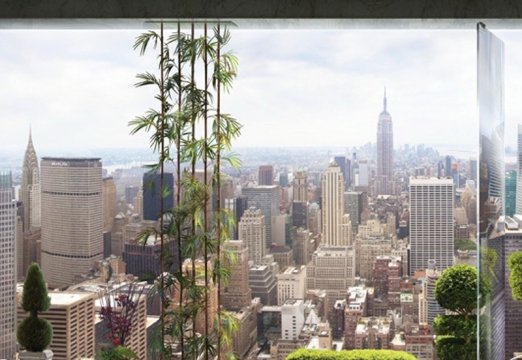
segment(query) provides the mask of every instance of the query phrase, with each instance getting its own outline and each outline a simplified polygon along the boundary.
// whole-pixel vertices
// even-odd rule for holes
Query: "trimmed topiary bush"
[[[412,355],[406,352],[390,350],[345,350],[341,351],[323,350],[314,350],[300,349],[290,354],[285,360],[415,360],[416,358]]]
[[[31,314],[27,318],[20,323],[17,330],[17,339],[21,346],[27,350],[33,352],[40,352],[46,349],[51,344],[53,333],[52,326],[46,319],[38,318],[38,312],[49,310],[50,304],[50,299],[47,292],[47,288],[41,270],[37,264],[33,262],[28,269],[23,291],[22,300],[22,308]]]
[[[437,280],[435,288],[435,296],[438,303],[444,308],[457,313],[449,315],[439,315],[434,319],[433,326],[437,335],[435,343],[438,356],[440,360],[473,360],[477,358],[476,344],[477,328],[476,316],[474,312],[477,307],[477,294],[478,274],[476,268],[469,265],[462,264],[450,267],[443,271],[441,277]],[[482,275],[480,281],[481,305],[491,289],[489,281]]]
[[[438,303],[444,308],[455,312],[462,315],[470,315],[477,306],[477,280],[478,276],[476,268],[466,264],[458,264],[444,270],[440,278],[437,280],[435,288],[435,296]],[[480,291],[482,303],[490,290],[490,286],[483,276],[481,278]]]

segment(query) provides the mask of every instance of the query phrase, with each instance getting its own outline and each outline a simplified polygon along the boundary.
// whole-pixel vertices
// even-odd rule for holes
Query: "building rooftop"
[[[412,178],[411,176],[409,181],[410,185],[453,185],[453,179],[451,178],[440,177],[440,178],[436,177],[418,176],[413,176]]]
[[[68,306],[87,299],[94,296],[92,293],[83,292],[61,291],[49,291],[48,294],[51,299],[51,306]],[[17,293],[21,296],[23,292],[23,283],[17,283]]]
[[[42,160],[49,161],[61,161],[70,162],[74,161],[78,162],[87,161],[100,161],[101,159],[102,158],[93,157],[95,158],[87,157],[42,157]]]

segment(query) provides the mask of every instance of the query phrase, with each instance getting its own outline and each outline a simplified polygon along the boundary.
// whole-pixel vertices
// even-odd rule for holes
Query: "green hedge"
[[[341,351],[323,350],[312,350],[300,349],[290,354],[285,360],[417,360],[414,356],[406,352],[389,350],[345,350]]]

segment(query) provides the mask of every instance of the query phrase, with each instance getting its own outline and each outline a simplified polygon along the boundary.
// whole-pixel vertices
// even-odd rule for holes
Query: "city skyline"
[[[393,115],[397,147],[405,143],[452,144],[468,150],[474,146],[473,131],[460,136],[439,131],[456,123],[470,129],[475,126],[474,83],[474,42],[473,33],[464,31],[338,30],[255,30],[231,29],[234,35],[229,47],[240,58],[238,78],[230,94],[224,97],[223,107],[245,125],[236,146],[359,146],[375,139],[375,127],[381,106],[383,85],[388,88],[388,106]],[[0,91],[0,101],[9,130],[0,137],[6,151],[23,147],[13,134],[26,134],[30,126],[41,151],[62,148],[73,150],[122,147],[145,148],[149,143],[146,135],[130,136],[127,122],[155,105],[151,91],[133,88],[136,73],[155,69],[154,56],[141,56],[130,48],[137,31],[3,31],[7,45],[30,46],[27,54],[22,51],[2,57],[1,64],[7,71],[7,86]],[[420,120],[428,138],[411,137],[410,127],[419,125]],[[68,137],[52,138],[48,129],[59,127]],[[43,73],[34,58],[45,61],[47,71]],[[449,48],[460,48],[460,52],[445,53]],[[95,133],[96,145],[86,140]],[[435,82],[443,76],[448,79],[443,83]],[[32,107],[22,106],[28,98]],[[339,47],[339,41],[353,46]],[[31,83],[31,88],[20,85]],[[318,128],[317,123],[328,124]],[[79,124],[91,124],[87,128]]]

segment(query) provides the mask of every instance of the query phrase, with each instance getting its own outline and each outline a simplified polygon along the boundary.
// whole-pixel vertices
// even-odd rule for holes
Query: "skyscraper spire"
[[[32,223],[36,224],[40,222],[36,218],[32,220],[32,216],[34,215],[39,218],[38,212],[39,206],[39,200],[35,200],[33,204],[31,201],[31,191],[39,192],[39,189],[34,186],[39,184],[39,170],[38,159],[32,140],[32,132],[30,127],[28,142],[24,157],[22,168],[22,182],[19,191],[19,197],[24,205],[24,231],[29,229]],[[35,214],[31,215],[31,212],[35,212]],[[34,194],[32,195],[36,196],[38,195]]]
[[[384,87],[384,91],[383,106],[384,110],[382,111],[387,112],[387,104],[386,91],[386,87]]]

